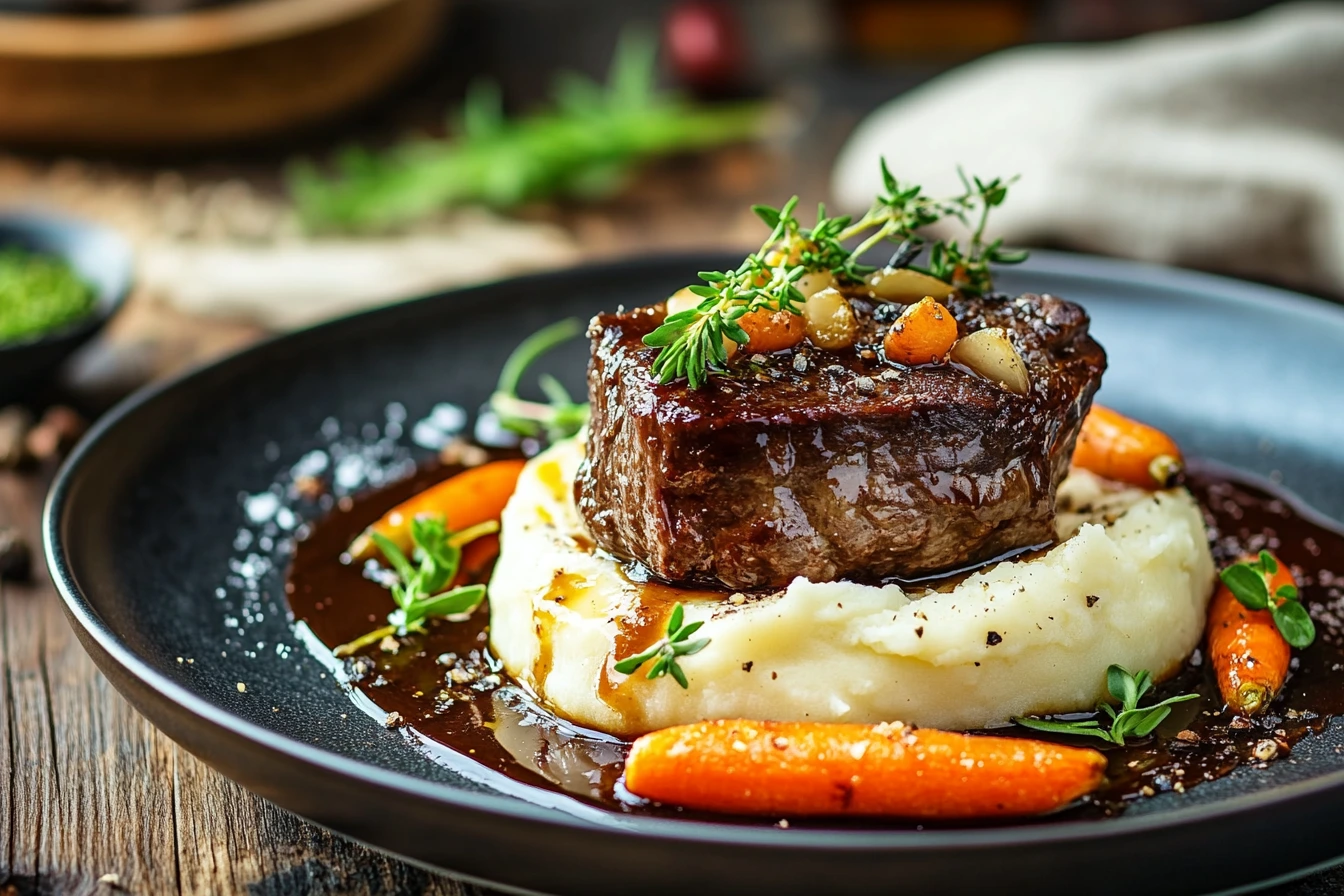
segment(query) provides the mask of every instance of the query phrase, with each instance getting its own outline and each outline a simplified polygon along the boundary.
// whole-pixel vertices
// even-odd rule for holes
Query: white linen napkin
[[[958,192],[955,165],[981,177],[1020,174],[1007,203],[991,217],[991,232],[1018,246],[1044,243],[1273,281],[1317,292],[1344,295],[1344,4],[1295,3],[1237,21],[1176,30],[1111,44],[1029,46],[994,54],[942,76],[875,111],[853,134],[834,165],[832,189],[838,202],[850,210],[863,210],[880,187],[877,159],[884,154],[898,179],[922,184],[936,195]]]

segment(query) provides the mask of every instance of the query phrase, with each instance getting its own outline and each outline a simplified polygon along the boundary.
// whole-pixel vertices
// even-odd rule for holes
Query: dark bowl
[[[14,246],[63,258],[96,292],[95,304],[87,315],[56,329],[14,341],[0,341],[0,406],[24,398],[54,372],[67,357],[96,334],[121,307],[132,286],[133,256],[128,242],[113,230],[90,222],[41,213],[12,211],[0,213],[0,248]]]

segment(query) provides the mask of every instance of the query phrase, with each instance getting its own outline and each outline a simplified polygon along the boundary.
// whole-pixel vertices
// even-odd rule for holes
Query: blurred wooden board
[[[257,0],[215,9],[159,17],[107,17],[0,14],[0,142],[64,147],[85,146],[153,149],[230,141],[301,127],[368,98],[387,87],[422,54],[434,38],[445,0]]]

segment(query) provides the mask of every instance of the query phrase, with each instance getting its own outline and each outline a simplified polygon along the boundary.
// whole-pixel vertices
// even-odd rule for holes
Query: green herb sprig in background
[[[1111,695],[1122,703],[1119,712],[1109,703],[1100,703],[1096,710],[1110,719],[1110,726],[1104,729],[1098,719],[1058,721],[1026,717],[1013,719],[1016,724],[1035,730],[1053,733],[1092,736],[1119,745],[1124,745],[1127,737],[1144,737],[1151,733],[1170,713],[1173,705],[1198,698],[1198,694],[1188,694],[1172,697],[1151,706],[1139,707],[1139,702],[1153,686],[1150,672],[1144,671],[1132,674],[1122,667],[1114,664],[1107,669],[1107,688]]]
[[[1268,551],[1261,551],[1256,561],[1236,563],[1221,571],[1220,578],[1240,603],[1251,610],[1268,610],[1279,632],[1292,647],[1302,650],[1315,640],[1315,625],[1301,602],[1298,589],[1292,584],[1282,585],[1271,594],[1269,581],[1278,570],[1278,563]]]
[[[700,629],[703,621],[684,624],[684,609],[681,603],[676,603],[666,627],[666,636],[645,651],[618,661],[614,668],[618,672],[629,676],[650,660],[654,661],[646,674],[646,679],[655,679],[668,674],[685,690],[689,687],[687,677],[678,662],[679,657],[692,655],[704,649],[710,642],[710,638],[702,638],[692,641],[689,637]]]
[[[449,532],[441,516],[420,516],[411,521],[414,563],[385,535],[375,532],[370,535],[392,567],[394,578],[386,584],[397,607],[388,617],[388,625],[335,648],[333,652],[338,657],[351,655],[390,636],[402,636],[414,632],[423,632],[425,623],[430,618],[469,614],[480,605],[486,594],[486,585],[469,585],[445,590],[457,574],[460,565],[462,547],[478,538],[498,531],[498,522],[493,520],[456,532]]]
[[[606,86],[572,73],[556,80],[554,108],[513,119],[505,118],[498,86],[480,81],[469,88],[453,139],[414,139],[378,153],[352,147],[339,156],[331,176],[325,176],[308,162],[295,163],[289,171],[288,184],[303,223],[311,230],[377,231],[400,227],[447,207],[473,203],[503,208],[554,196],[590,197],[613,192],[633,164],[655,156],[707,148],[757,137],[762,133],[764,106],[758,103],[710,106],[692,103],[657,89],[654,82],[656,46],[647,36],[629,32],[619,41]]]

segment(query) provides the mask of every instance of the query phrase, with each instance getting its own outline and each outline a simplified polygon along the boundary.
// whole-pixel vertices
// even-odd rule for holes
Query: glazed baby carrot
[[[459,570],[452,583],[456,587],[474,581],[479,581],[482,575],[499,554],[499,539],[497,535],[485,535],[463,546]]]
[[[1103,477],[1143,488],[1167,488],[1174,485],[1183,468],[1183,459],[1179,448],[1173,440],[1160,430],[1129,418],[1105,407],[1094,405],[1082,425],[1072,464]]]
[[[1249,716],[1263,710],[1280,690],[1288,673],[1292,645],[1286,639],[1276,616],[1284,614],[1284,607],[1291,602],[1297,608],[1289,615],[1305,614],[1296,600],[1296,585],[1288,568],[1271,555],[1265,554],[1258,558],[1248,558],[1225,571],[1210,605],[1207,626],[1208,650],[1222,696],[1230,709],[1239,714]],[[1264,609],[1249,608],[1233,589],[1249,597],[1251,603]]]
[[[634,794],[662,802],[710,811],[763,815],[834,815],[959,818],[1033,815],[1056,810],[1098,787],[1104,775],[1107,760],[1097,751],[1024,739],[968,735],[890,723],[875,725],[720,720],[679,726],[647,734],[635,742],[627,760],[624,784]]]
[[[490,520],[498,519],[515,488],[524,463],[520,458],[490,462],[471,468],[429,488],[395,507],[357,537],[348,550],[355,560],[369,559],[376,554],[377,548],[370,536],[371,532],[377,532],[387,537],[403,551],[411,550],[410,521],[418,516],[428,514],[443,516],[449,529],[456,531]]]
[[[888,360],[909,365],[933,363],[944,359],[954,346],[958,335],[957,322],[949,310],[931,297],[927,297],[908,307],[891,327],[884,339],[884,351]]]

